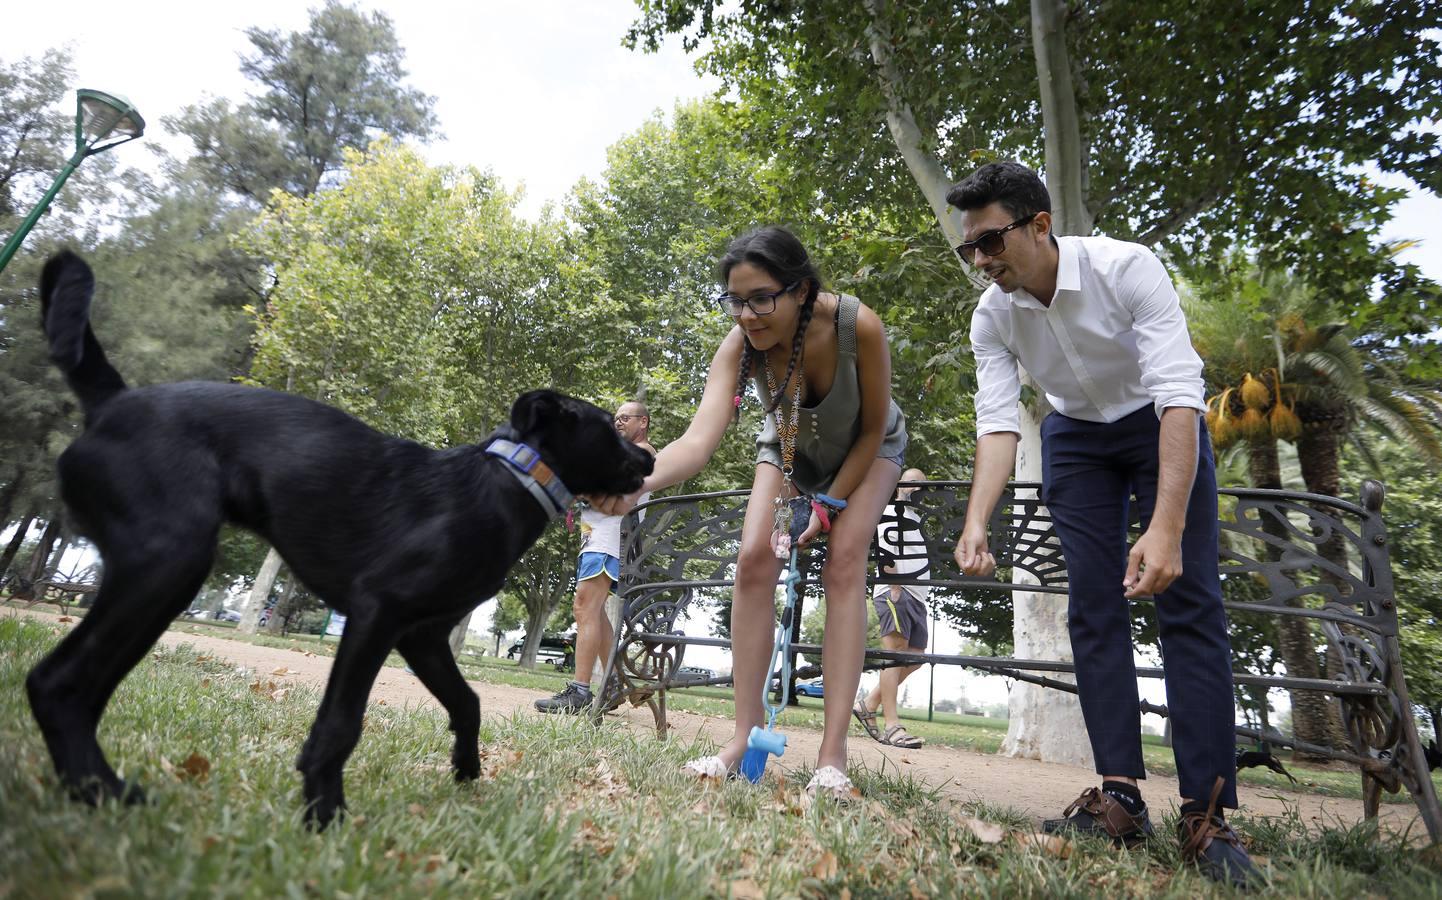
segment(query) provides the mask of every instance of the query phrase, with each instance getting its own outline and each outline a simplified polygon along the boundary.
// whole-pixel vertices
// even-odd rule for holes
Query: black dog
[[[230,384],[184,383],[128,389],[91,332],[88,317],[95,281],[84,261],[66,252],[48,261],[41,278],[44,325],[52,357],[84,407],[86,430],[59,458],[61,489],[76,528],[95,542],[105,562],[102,585],[90,613],[26,678],[30,703],[62,781],[83,800],[142,797],[118,778],[97,745],[96,726],[114,689],[194,597],[212,566],[220,525],[228,520],[253,530],[271,543],[310,590],[349,618],[315,722],[296,764],[303,775],[307,820],[323,828],[344,806],[342,767],[359,739],[365,703],[386,654],[396,648],[448,712],[455,739],[452,761],[458,781],[479,776],[479,700],[460,674],[447,644],[448,633],[464,614],[499,589],[508,570],[575,493],[621,494],[635,491],[652,468],[651,456],[618,436],[608,412],[549,390],[526,393],[512,407],[510,425],[477,445],[439,451],[380,433],[339,410],[292,395]]]

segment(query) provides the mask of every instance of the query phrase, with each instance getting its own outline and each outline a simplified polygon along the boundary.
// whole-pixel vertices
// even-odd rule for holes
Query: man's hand
[[[962,573],[969,576],[982,577],[990,576],[996,570],[996,560],[988,548],[986,529],[984,525],[979,526],[967,525],[964,529],[954,552],[954,557]]]
[[[606,515],[623,515],[636,506],[644,489],[625,495],[586,495],[585,498],[591,507]]]
[[[1125,597],[1129,599],[1145,596],[1152,596],[1165,590],[1183,571],[1180,536],[1149,528],[1133,546],[1128,557],[1128,567],[1123,583]]]

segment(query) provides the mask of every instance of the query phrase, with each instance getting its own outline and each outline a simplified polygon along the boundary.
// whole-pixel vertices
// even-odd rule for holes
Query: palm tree
[[[1282,488],[1278,442],[1294,442],[1304,484],[1310,492],[1336,497],[1341,493],[1340,454],[1344,443],[1351,442],[1377,468],[1366,439],[1379,433],[1402,442],[1429,459],[1442,461],[1442,395],[1430,388],[1407,383],[1380,351],[1348,340],[1345,324],[1329,321],[1329,311],[1317,295],[1293,277],[1261,274],[1252,265],[1233,266],[1223,280],[1201,291],[1190,316],[1193,338],[1203,359],[1209,392],[1207,424],[1219,453],[1233,447],[1245,448],[1252,487]],[[1347,745],[1337,705],[1316,693],[1293,692],[1294,726],[1298,739],[1340,748]],[[1306,619],[1285,616],[1277,625],[1277,644],[1290,676],[1320,678],[1324,665],[1317,652],[1315,635]],[[1339,534],[1319,548],[1324,558],[1346,568],[1346,545]],[[1324,668],[1335,676],[1341,660],[1329,651]],[[1270,521],[1264,525],[1282,535],[1283,523]]]

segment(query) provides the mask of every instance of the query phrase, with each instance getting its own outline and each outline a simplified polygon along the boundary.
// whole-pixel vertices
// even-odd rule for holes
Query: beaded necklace
[[[789,405],[784,400],[775,412],[776,424],[782,459],[783,482],[774,503],[773,531],[770,542],[774,553],[781,559],[787,559],[791,549],[792,513],[786,498],[791,492],[797,435],[798,431],[804,356],[797,359],[795,383]],[[768,389],[773,398],[779,393],[773,371],[768,356],[763,355],[764,367]]]

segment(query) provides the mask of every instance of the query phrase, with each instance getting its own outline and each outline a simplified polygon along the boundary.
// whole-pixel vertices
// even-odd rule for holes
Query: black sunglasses
[[[798,281],[778,291],[756,294],[748,298],[744,298],[729,292],[724,293],[714,299],[723,314],[734,317],[739,317],[747,306],[757,316],[767,315],[774,311],[776,298],[795,289],[802,282]]]
[[[961,243],[954,248],[958,255],[969,265],[973,264],[978,249],[989,257],[996,257],[1005,251],[1005,234],[1029,223],[1036,217],[1037,213],[1032,214],[1016,220],[1007,226],[985,232],[973,240]]]

